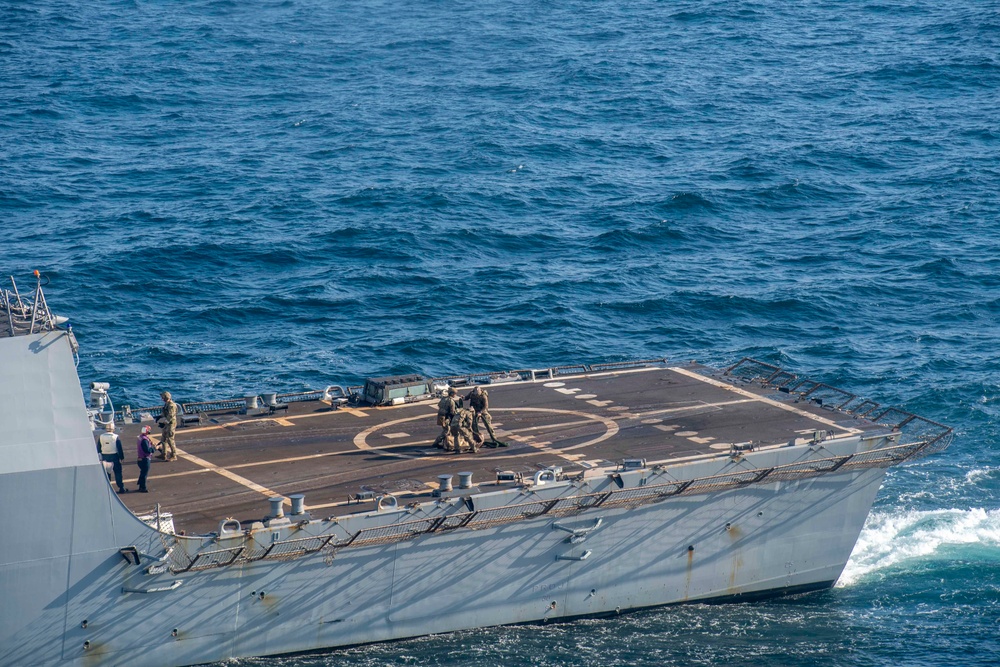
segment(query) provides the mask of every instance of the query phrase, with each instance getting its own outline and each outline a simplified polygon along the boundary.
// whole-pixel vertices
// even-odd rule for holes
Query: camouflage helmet
[[[458,392],[457,392],[456,388],[452,387],[450,387],[447,392],[449,396],[452,396],[457,395]]]

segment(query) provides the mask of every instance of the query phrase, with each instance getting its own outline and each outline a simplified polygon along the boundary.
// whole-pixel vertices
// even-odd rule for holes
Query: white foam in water
[[[994,469],[987,467],[988,468],[974,469],[966,473],[965,477],[966,483],[974,484],[980,481],[980,480],[988,478],[992,473]]]
[[[942,545],[980,544],[1000,547],[1000,510],[968,509],[953,509],[875,513],[869,516],[843,573],[837,582],[836,587],[850,586],[870,573],[912,559],[932,557]]]

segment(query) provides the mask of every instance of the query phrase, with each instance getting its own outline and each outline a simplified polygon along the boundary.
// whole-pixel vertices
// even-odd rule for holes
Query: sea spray
[[[943,557],[952,558],[951,551],[943,555],[943,547],[954,545],[980,545],[987,548],[992,560],[1000,561],[1000,510],[972,509],[948,509],[925,511],[904,511],[874,512],[868,518],[846,567],[836,585],[842,587],[854,585],[869,575],[896,566]]]

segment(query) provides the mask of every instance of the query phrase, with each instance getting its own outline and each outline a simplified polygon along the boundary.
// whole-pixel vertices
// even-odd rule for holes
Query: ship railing
[[[516,376],[522,380],[529,380],[541,377],[553,378],[570,375],[576,375],[617,370],[624,370],[654,366],[661,366],[667,363],[667,358],[653,358],[655,359],[617,361],[592,364],[578,364],[555,366],[542,369],[518,369],[499,372],[479,373],[462,375],[444,376],[432,378],[431,382],[446,382],[459,385],[472,384],[488,384],[495,381]]]
[[[194,414],[234,412],[245,410],[247,405],[247,397],[232,398],[216,400],[180,403],[179,407],[181,414]],[[338,386],[333,386],[329,389],[280,394],[276,394],[275,401],[280,405],[298,402],[318,401],[324,399],[328,393],[335,398],[346,396],[344,389]],[[154,420],[162,415],[162,405],[134,408],[130,406],[125,406],[116,413],[116,420],[127,421],[128,415],[149,414]],[[262,396],[257,395],[259,401]]]
[[[649,366],[666,364],[668,360],[665,358],[629,361],[620,361],[591,364],[587,367],[589,372],[601,372],[617,370],[625,370]]]
[[[436,521],[436,517],[419,520],[385,525],[363,529],[354,534],[352,538],[342,545],[355,547],[376,545],[407,540],[419,534],[429,532]]]
[[[464,529],[476,530],[510,524],[541,516],[561,517],[596,508],[636,508],[675,497],[704,494],[773,482],[801,480],[830,473],[889,467],[925,454],[927,449],[942,446],[939,440],[950,438],[950,434],[853,453],[761,468],[750,468],[686,480],[670,480],[666,482],[537,500],[476,511],[473,498],[457,506],[454,512],[444,515],[363,528],[353,533],[341,529],[318,535],[259,543],[256,533],[246,534],[239,545],[220,547],[213,543],[206,550],[191,552],[177,548],[171,556],[171,571],[175,573],[203,570],[264,560],[291,559],[322,551],[330,558],[341,549],[367,547],[409,540],[421,535]],[[177,541],[187,541],[189,548],[202,538],[175,536]]]
[[[887,427],[899,433],[901,443],[925,443],[921,450],[922,456],[943,451],[952,441],[952,428],[896,407],[886,407],[848,392],[829,385],[801,378],[777,366],[748,357],[745,357],[725,370],[723,374],[747,382],[756,383],[763,387],[776,389],[780,392],[794,395],[800,400],[810,401],[824,408],[844,413],[852,417]]]
[[[334,398],[346,398],[347,394],[343,388],[335,385],[331,385],[328,390],[310,390],[299,392],[277,394],[276,401],[280,404],[284,404],[296,402],[300,402],[317,401],[326,399],[328,394]]]
[[[178,407],[181,414],[199,414],[211,412],[230,412],[246,408],[246,398],[236,398],[200,402],[178,403]],[[130,406],[122,406],[122,409],[115,413],[116,420],[128,422],[130,417],[149,414],[154,420],[163,415],[163,405],[134,408]]]
[[[244,560],[248,562],[267,559],[290,559],[319,551],[330,545],[344,540],[343,536],[333,533],[321,535],[273,541],[267,545],[254,542],[254,547],[246,552]]]
[[[573,365],[558,366],[548,369],[551,377],[556,377],[568,375],[575,375],[598,372],[603,372],[615,370],[624,370],[649,366],[660,365],[667,363],[667,358],[655,358],[657,359],[636,360]]]
[[[11,337],[52,331],[56,329],[56,319],[51,312],[48,306],[42,289],[44,277],[36,272],[37,283],[34,292],[34,296],[30,298],[20,294],[13,276],[10,276],[11,288],[0,289],[0,312],[3,316],[0,320],[0,335]]]
[[[552,378],[561,376],[632,369],[667,364],[667,358],[559,366],[538,370],[525,369],[466,375],[446,376],[431,378],[430,382],[447,382],[457,386],[477,384],[486,384],[512,377],[527,380],[540,376]],[[323,390],[309,389],[304,391],[274,394],[277,405],[286,405],[291,403],[346,398],[360,393],[364,386],[350,386],[330,385]],[[214,400],[178,403],[181,414],[229,413],[245,411],[249,395],[238,397]],[[141,407],[124,406],[114,414],[118,421],[131,421],[137,415],[148,415],[155,420],[162,415],[162,405]]]
[[[181,549],[174,549],[170,557],[170,571],[176,574],[192,571],[196,571],[220,567],[225,567],[237,563],[247,550],[246,545],[241,544],[237,546],[202,550],[190,554]]]

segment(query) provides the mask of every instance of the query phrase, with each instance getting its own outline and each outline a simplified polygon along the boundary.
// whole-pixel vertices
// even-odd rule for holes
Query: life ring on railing
[[[379,511],[386,510],[396,509],[398,505],[397,497],[390,495],[385,495],[380,497],[377,503],[377,508]]]
[[[242,532],[241,525],[239,521],[233,518],[228,518],[220,522],[219,529],[219,536],[223,535],[227,533],[237,533]],[[235,524],[236,527],[235,530],[226,528],[231,524]]]

